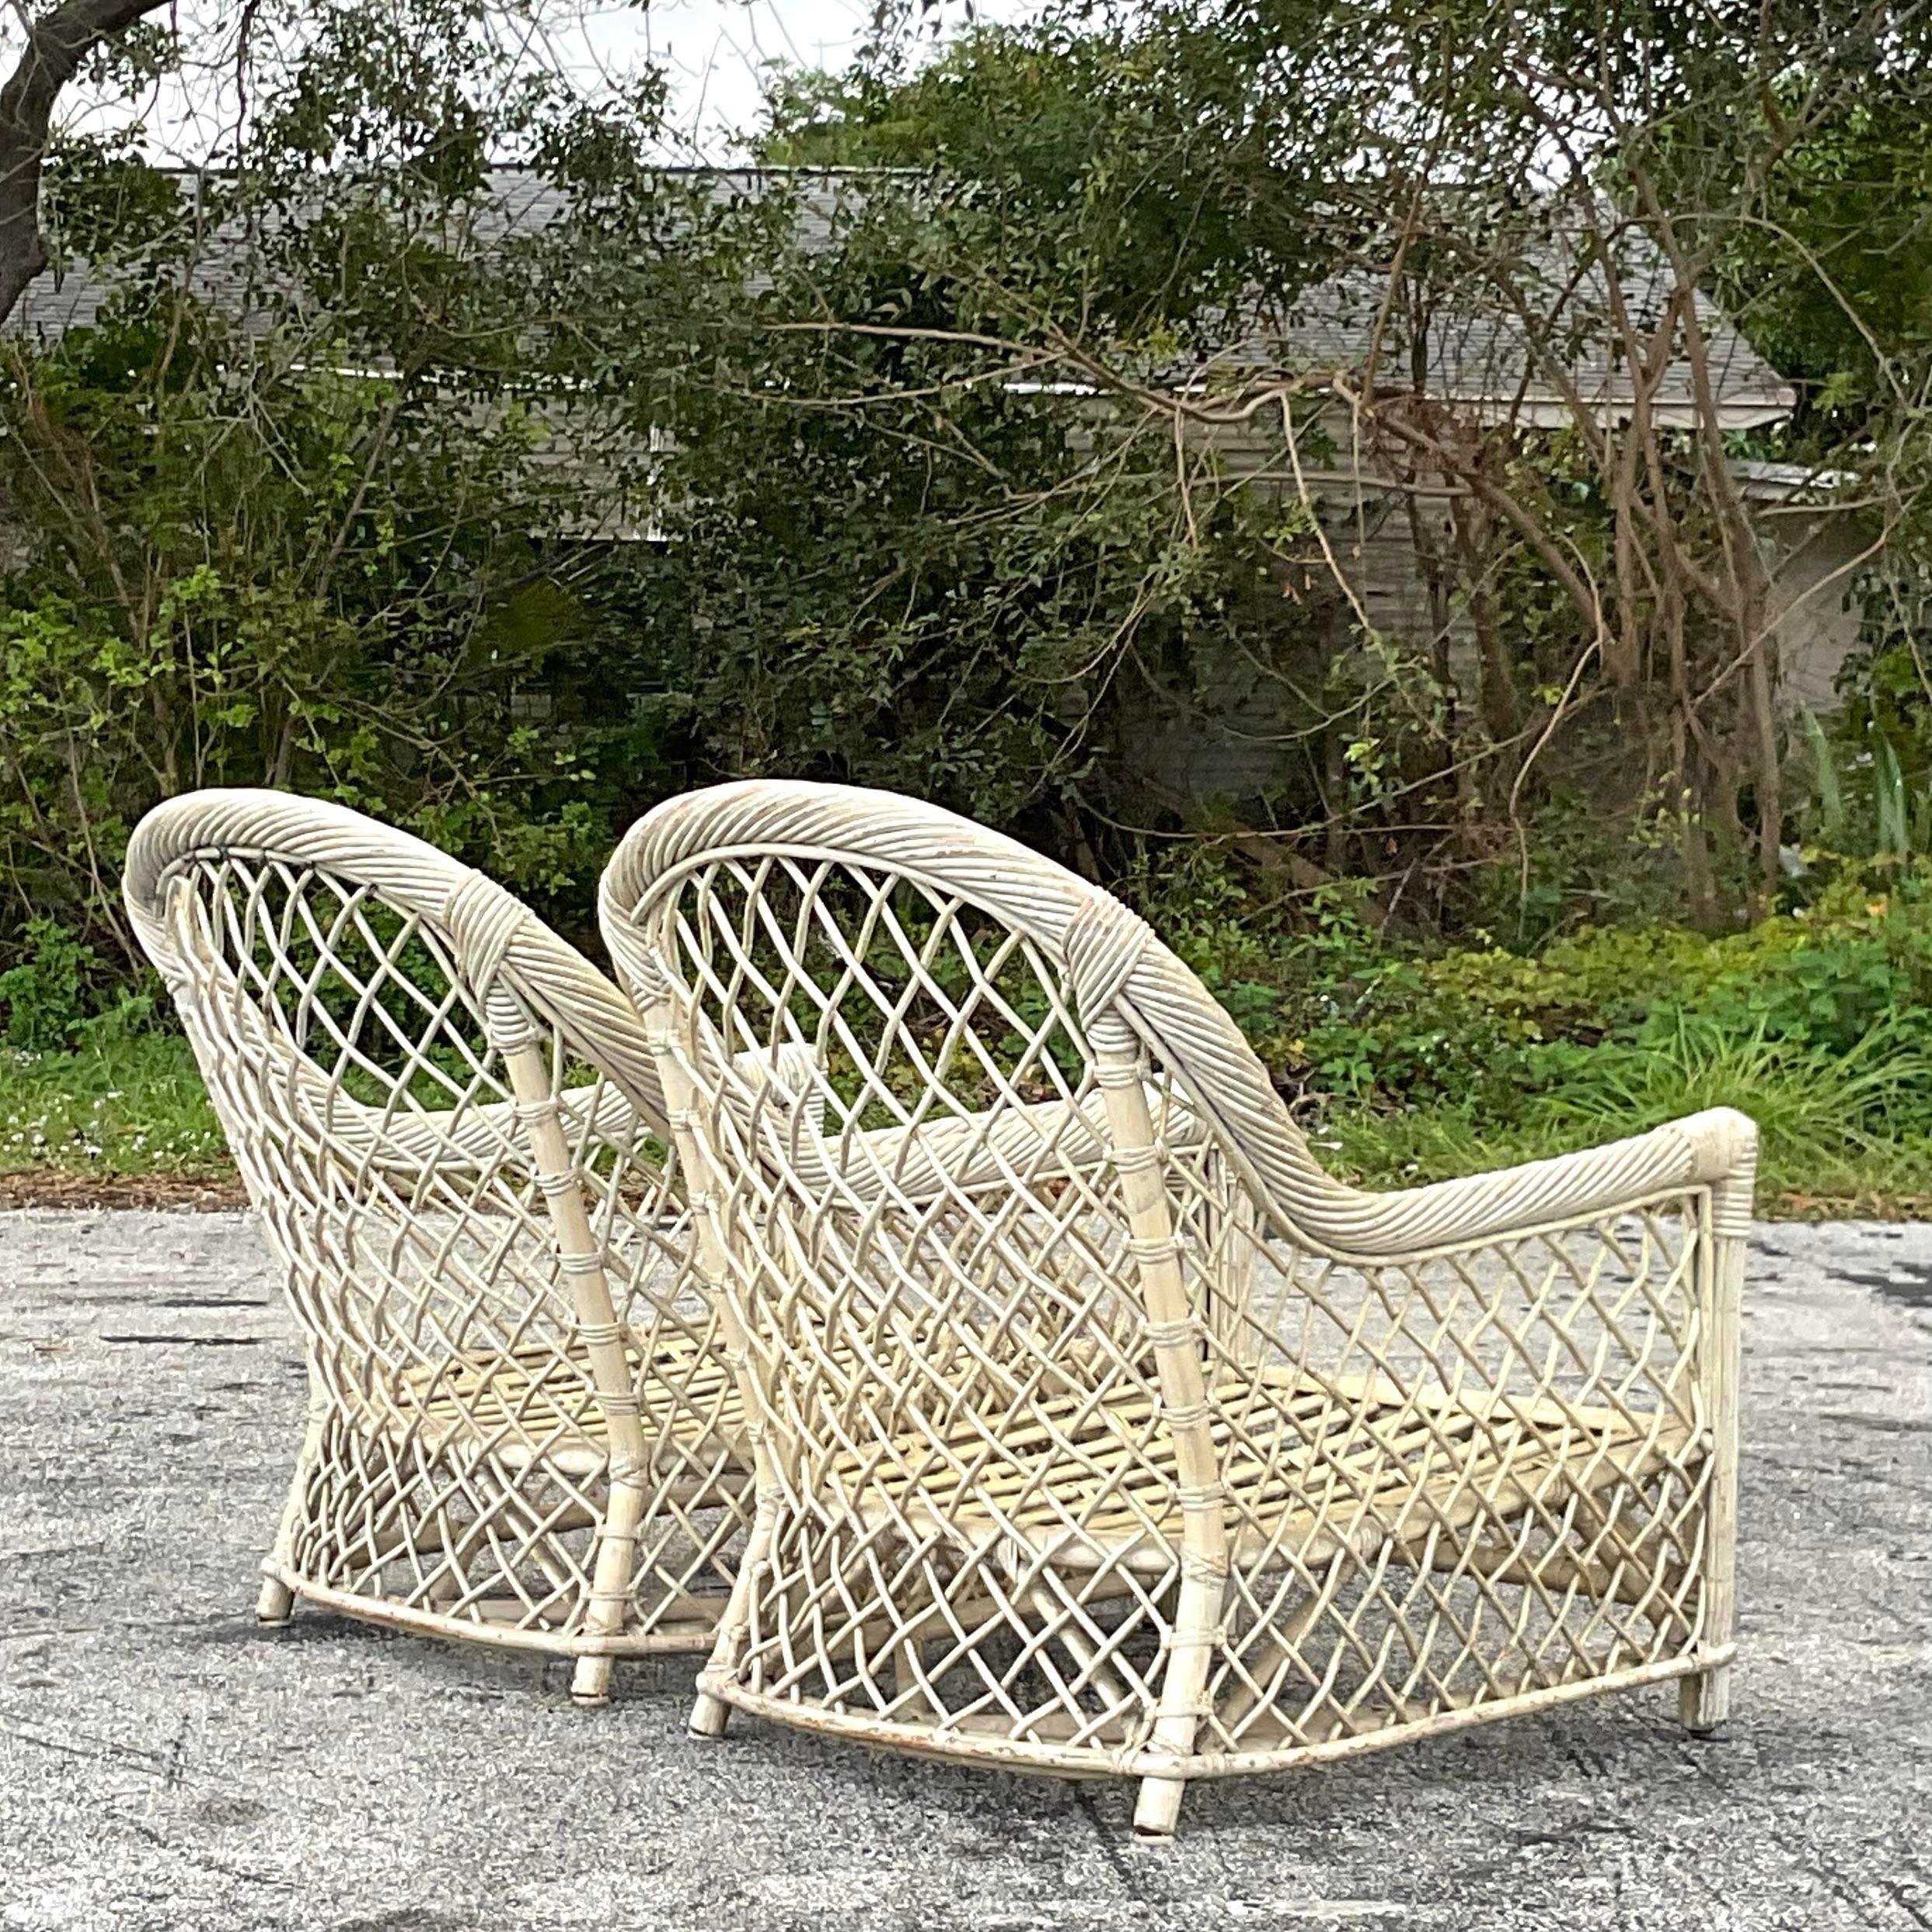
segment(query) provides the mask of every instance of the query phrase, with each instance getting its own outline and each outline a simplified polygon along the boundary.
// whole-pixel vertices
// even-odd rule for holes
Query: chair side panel
[[[1710,1201],[1699,1188],[1480,1243],[1353,1265],[1310,1247],[1204,1121],[1215,1097],[1144,1044],[1138,1069],[1185,1308],[1150,1314],[1128,1188],[1067,960],[987,904],[920,874],[820,853],[733,851],[668,874],[639,915],[715,1169],[724,1289],[742,1314],[756,1394],[769,1420],[779,1521],[733,1664],[746,1695],[875,1736],[949,1739],[1062,1767],[1158,1768],[1163,1677],[1184,1626],[1183,1595],[1214,1567],[1183,1533],[1201,1485],[1177,1451],[1176,1378],[1163,1390],[1158,1353],[1180,1342],[1197,1352],[1228,1554],[1187,1774],[1284,1760],[1690,1664],[1699,1644],[1709,1428],[1697,1363]]]

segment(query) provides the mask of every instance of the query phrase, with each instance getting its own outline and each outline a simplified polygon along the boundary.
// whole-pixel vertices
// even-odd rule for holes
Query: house
[[[1278,406],[1255,406],[1287,381],[1342,371],[1358,392],[1371,368],[1383,392],[1418,395],[1460,421],[1538,434],[1569,428],[1584,414],[1606,425],[1627,423],[1636,400],[1628,358],[1617,352],[1616,309],[1633,335],[1655,326],[1674,288],[1668,266],[1643,235],[1616,236],[1620,274],[1613,291],[1594,265],[1579,269],[1577,237],[1557,234],[1518,260],[1507,283],[1474,268],[1446,298],[1437,289],[1407,305],[1400,278],[1360,270],[1341,273],[1275,307],[1254,298],[1214,351],[1161,368],[1154,380],[1201,410],[1191,437],[1224,473],[1313,504],[1355,622],[1445,662],[1469,701],[1478,675],[1470,619],[1434,563],[1453,549],[1445,486],[1397,462],[1339,400],[1325,405],[1291,438]],[[1843,500],[1845,474],[1734,456],[1729,469],[1750,511],[1770,570],[1778,706],[1785,717],[1836,707],[1839,676],[1861,636],[1860,578],[1881,546],[1861,509]],[[1284,722],[1279,678],[1270,667],[1233,661],[1194,671],[1191,705],[1173,708],[1150,692],[1134,740],[1155,788],[1180,800],[1252,800],[1268,793],[1281,772]],[[1697,304],[1717,423],[1729,439],[1775,427],[1796,406],[1795,393],[1700,292]],[[1700,417],[1691,367],[1681,354],[1666,363],[1646,399],[1652,420],[1665,431],[1691,427]],[[1530,343],[1561,346],[1560,359],[1531,353]]]

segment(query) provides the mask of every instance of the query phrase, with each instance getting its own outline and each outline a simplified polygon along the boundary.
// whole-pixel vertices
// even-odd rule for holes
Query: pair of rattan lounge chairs
[[[1722,1718],[1733,1646],[1739,1299],[1755,1155],[1751,1124],[1721,1111],[1565,1160],[1390,1194],[1353,1191],[1323,1173],[1242,1037],[1185,967],[1119,902],[1017,844],[924,804],[835,786],[749,782],[671,800],[632,828],[605,874],[600,915],[623,992],[499,886],[419,842],[338,807],[265,792],[205,793],[164,804],[135,833],[126,885],[136,928],[176,997],[299,1323],[309,1372],[307,1426],[258,1605],[274,1623],[300,1599],[398,1627],[571,1657],[578,1700],[605,1700],[615,1659],[666,1650],[703,1655],[692,1728],[716,1735],[733,1707],[862,1741],[1006,1766],[1139,1779],[1138,1827],[1169,1833],[1187,1780],[1303,1764],[1614,1689],[1676,1678],[1693,1728]]]

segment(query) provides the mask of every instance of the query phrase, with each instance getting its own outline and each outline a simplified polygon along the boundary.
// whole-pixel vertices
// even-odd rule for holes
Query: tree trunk
[[[41,170],[53,106],[88,55],[145,16],[162,10],[166,0],[64,0],[30,28],[20,59],[0,90],[0,323],[4,322],[48,260],[38,219]]]
[[[1778,889],[1783,831],[1781,782],[1773,673],[1775,636],[1769,622],[1764,598],[1752,595],[1746,599],[1742,615],[1747,682],[1745,703],[1752,736],[1759,824],[1759,891],[1767,904]]]

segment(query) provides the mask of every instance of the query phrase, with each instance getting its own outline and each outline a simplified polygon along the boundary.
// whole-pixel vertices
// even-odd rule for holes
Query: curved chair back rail
[[[293,1594],[394,1623],[577,1655],[579,1696],[600,1699],[616,1654],[707,1645],[732,1574],[729,1553],[748,1520],[748,1460],[734,1382],[716,1346],[716,1316],[692,1277],[689,1218],[671,1170],[663,1094],[634,1010],[607,978],[499,884],[420,841],[339,806],[266,791],[211,791],[173,799],[144,818],[131,842],[124,890],[134,927],[174,996],[302,1330],[312,1388],[308,1428],[263,1592],[265,1614],[285,1616]]]
[[[605,940],[643,1012],[699,1218],[699,1248],[744,1360],[742,1398],[761,1435],[759,1523],[702,1687],[696,1727],[716,1730],[733,1704],[856,1737],[963,1756],[1142,1778],[1141,1827],[1169,1831],[1186,1780],[1348,1752],[1618,1685],[1682,1677],[1687,1717],[1715,1721],[1731,1648],[1737,1302],[1755,1142],[1749,1121],[1721,1111],[1580,1155],[1390,1194],[1348,1187],[1323,1171],[1238,1029],[1144,922],[1100,891],[1024,847],[929,804],[848,788],[756,781],[671,800],[634,826],[607,868],[600,895]]]

